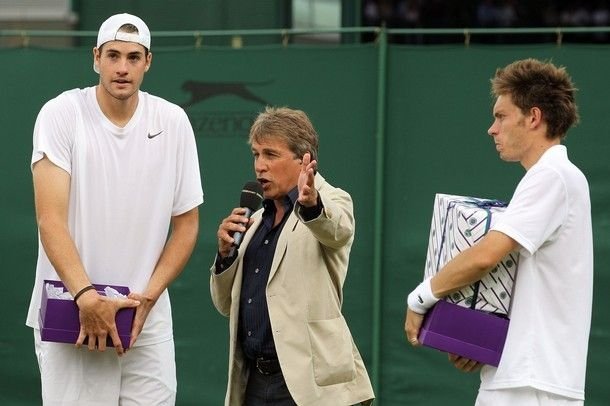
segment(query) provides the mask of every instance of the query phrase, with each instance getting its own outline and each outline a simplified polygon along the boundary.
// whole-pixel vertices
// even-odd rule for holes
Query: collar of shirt
[[[262,217],[264,223],[270,229],[272,226],[276,209],[273,199],[265,199],[263,202],[263,207],[264,209]],[[283,200],[283,206],[285,210],[285,215],[293,210],[298,198],[298,189],[296,186],[290,190]],[[271,222],[271,224],[268,223]]]

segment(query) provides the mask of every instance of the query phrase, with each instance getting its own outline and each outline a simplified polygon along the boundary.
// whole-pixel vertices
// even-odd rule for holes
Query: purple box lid
[[[74,344],[78,337],[80,330],[79,312],[76,304],[73,300],[48,298],[45,286],[47,283],[65,289],[65,285],[61,281],[45,280],[43,285],[43,289],[39,317],[39,322],[42,341],[48,341]],[[129,348],[132,324],[135,313],[135,308],[123,308],[117,312],[115,321],[121,342],[124,349]],[[110,286],[122,294],[129,295],[129,288],[124,286],[93,284],[100,294],[104,294],[103,290],[106,286]],[[107,346],[113,347],[112,339],[108,336],[107,341]]]
[[[509,323],[509,319],[478,310],[470,309],[441,300],[426,314],[419,335],[419,341],[424,345],[480,362],[494,366],[498,366],[504,345]]]

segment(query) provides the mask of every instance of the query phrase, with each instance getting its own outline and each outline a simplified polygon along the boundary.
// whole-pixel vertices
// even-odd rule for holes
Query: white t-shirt
[[[143,292],[146,287],[166,242],[172,217],[190,210],[203,202],[198,156],[193,131],[186,113],[178,106],[155,96],[140,91],[138,105],[132,118],[124,128],[117,127],[104,116],[96,100],[95,87],[66,91],[45,104],[38,115],[34,130],[32,165],[45,155],[55,164],[71,175],[69,203],[69,229],[90,280],[94,283],[128,286],[132,292]],[[163,341],[172,338],[172,323],[169,296],[166,290],[157,301],[136,344],[145,345]],[[43,279],[59,279],[40,242],[35,281],[26,324],[37,329]]]
[[[509,329],[501,361],[497,368],[485,366],[481,373],[481,389],[515,388],[527,386],[574,399],[584,399],[587,351],[591,320],[593,285],[593,245],[590,200],[588,183],[582,172],[569,161],[566,148],[561,144],[547,150],[536,164],[529,169],[519,184],[507,209],[491,228],[509,236],[521,245],[519,263],[513,297]]]

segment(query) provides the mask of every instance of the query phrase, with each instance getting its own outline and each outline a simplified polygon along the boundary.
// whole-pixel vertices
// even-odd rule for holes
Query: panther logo
[[[248,87],[250,85],[259,85],[263,83],[232,82],[207,82],[188,80],[183,83],[182,89],[190,94],[192,98],[180,106],[185,109],[204,100],[217,96],[228,94],[236,96],[249,101],[253,101],[264,105],[268,105],[268,102],[254,94]]]

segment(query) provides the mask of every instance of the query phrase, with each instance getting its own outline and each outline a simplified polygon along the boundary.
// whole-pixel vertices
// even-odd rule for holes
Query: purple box
[[[65,285],[61,281],[45,280],[43,286],[42,296],[39,317],[39,323],[42,341],[48,341],[74,344],[78,338],[80,330],[79,311],[77,305],[73,300],[65,299],[56,299],[47,297],[46,283],[65,289]],[[132,324],[135,313],[135,308],[123,308],[118,311],[116,315],[116,325],[123,348],[128,349],[130,341]],[[93,284],[100,295],[104,295],[104,288],[108,286],[113,288],[124,295],[128,295],[130,291],[128,287],[122,286]],[[107,341],[107,346],[114,346],[109,335]]]
[[[423,345],[454,354],[486,364],[498,366],[502,353],[508,329],[509,321],[505,316],[500,316],[478,310],[470,309],[442,300],[437,302],[434,306],[425,316],[419,335],[419,340]]]

